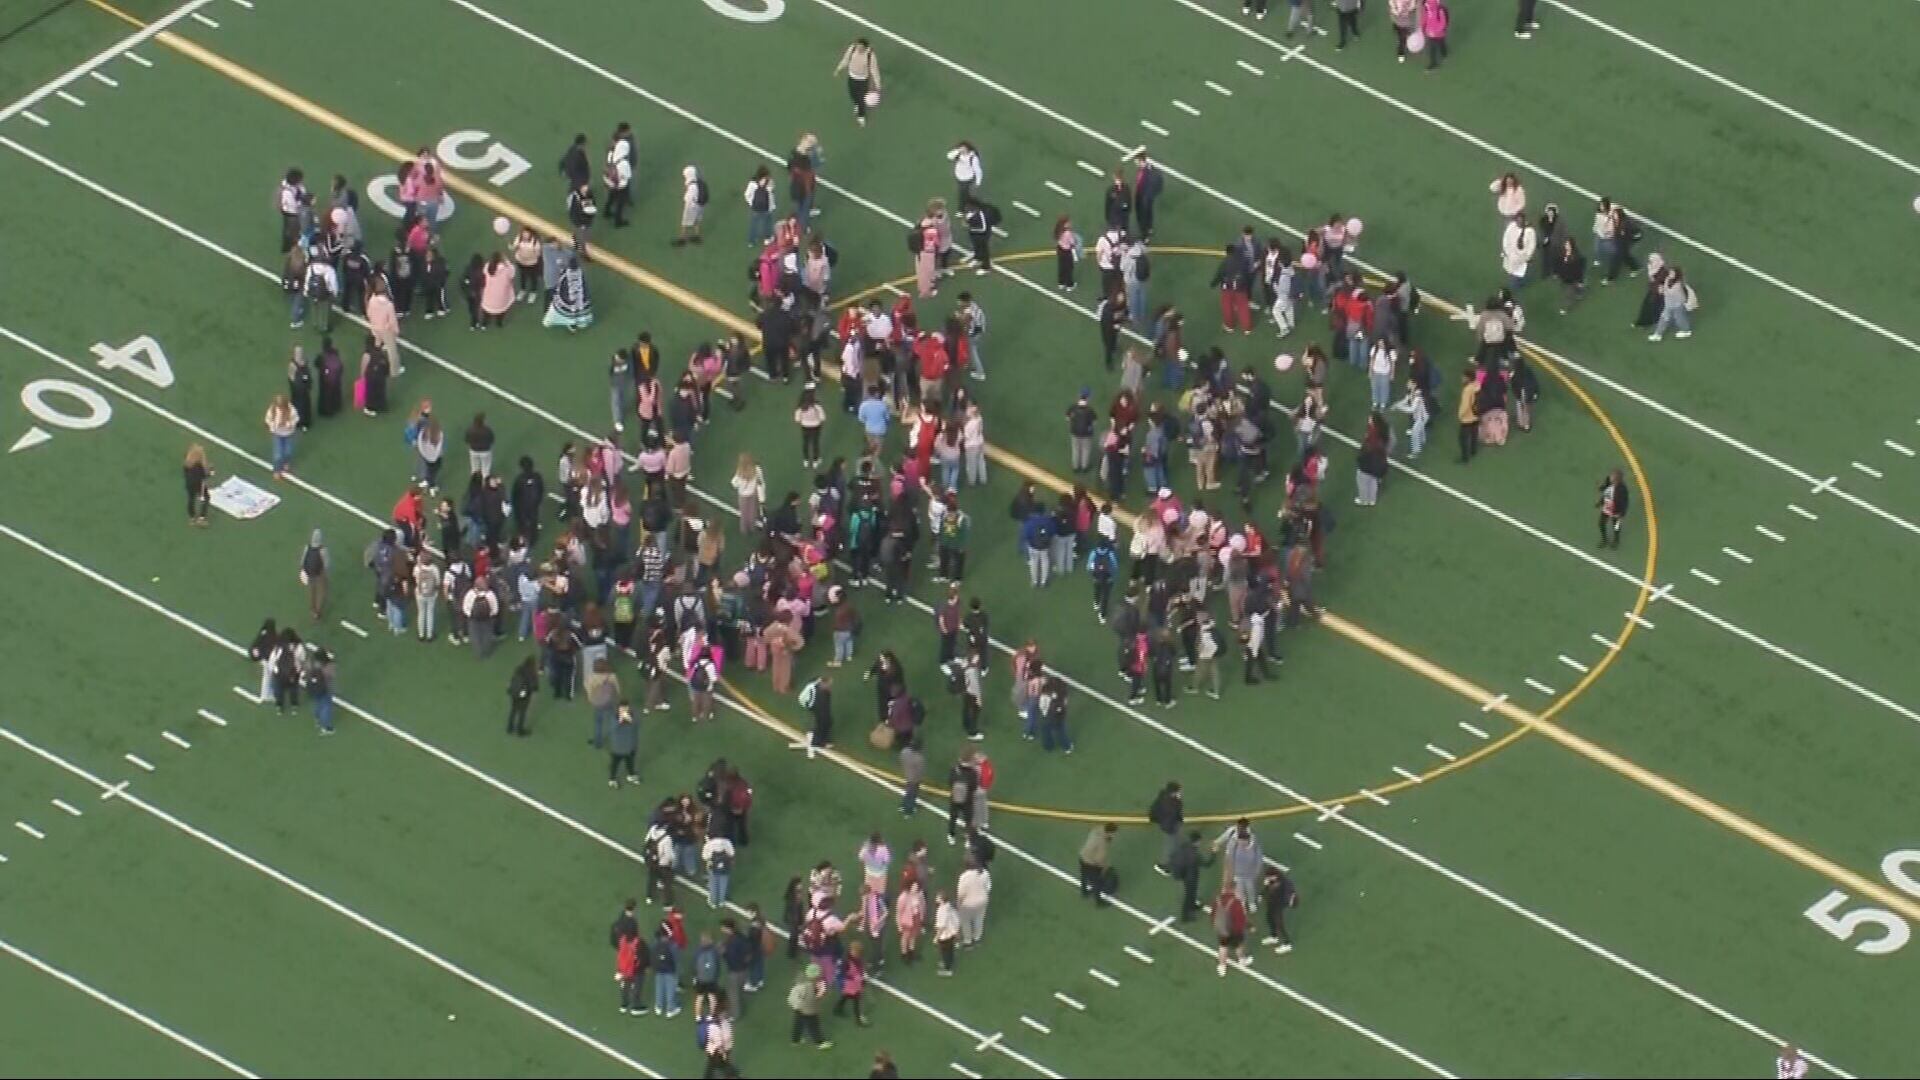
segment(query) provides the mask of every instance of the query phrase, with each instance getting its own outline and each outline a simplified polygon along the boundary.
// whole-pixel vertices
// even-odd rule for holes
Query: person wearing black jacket
[[[510,708],[506,730],[509,735],[528,736],[527,717],[530,704],[538,689],[538,673],[535,659],[529,655],[513,670],[508,689]]]
[[[1298,904],[1298,894],[1294,884],[1284,871],[1269,864],[1263,875],[1259,886],[1260,906],[1264,913],[1268,932],[1262,943],[1269,945],[1278,945],[1277,952],[1283,953],[1291,950],[1293,945],[1284,925],[1284,911]]]
[[[999,210],[970,195],[963,207],[962,214],[974,256],[976,275],[984,275],[992,271],[992,257],[990,248],[992,237],[992,229],[1000,219]]]
[[[813,682],[812,701],[808,708],[812,721],[810,745],[814,750],[825,749],[832,745],[833,718],[832,709],[832,685],[830,673],[823,673]]]
[[[1126,301],[1121,293],[1115,292],[1103,299],[1098,306],[1097,313],[1105,366],[1108,371],[1113,369],[1121,330],[1128,322],[1128,311]]]
[[[568,191],[574,191],[590,183],[591,177],[591,168],[587,152],[587,136],[583,133],[577,133],[558,165],[558,172],[566,178]]]
[[[630,936],[639,936],[639,927],[636,916],[637,900],[630,898],[625,901],[624,907],[611,926],[609,936],[609,946],[617,949],[623,939]]]
[[[1252,325],[1250,301],[1252,279],[1250,269],[1252,265],[1246,252],[1240,245],[1228,245],[1209,284],[1219,291],[1223,331],[1230,334],[1235,332],[1237,323],[1241,333],[1251,334]]]
[[[1139,159],[1133,190],[1133,207],[1141,239],[1151,239],[1154,229],[1154,206],[1164,187],[1164,176],[1148,156],[1142,154]]]
[[[540,529],[540,513],[545,501],[546,492],[544,479],[536,469],[530,456],[522,456],[519,460],[519,473],[515,478],[510,498],[512,513],[518,535],[526,540],[530,546],[538,540]]]
[[[1603,480],[1599,486],[1597,505],[1599,516],[1600,546],[1618,548],[1624,519],[1628,511],[1630,500],[1629,492],[1620,469],[1614,468]]]
[[[422,290],[425,309],[423,319],[428,320],[443,317],[447,314],[447,299],[446,288],[449,277],[449,270],[443,255],[436,244],[428,248],[421,270],[420,286]]]
[[[1112,177],[1112,181],[1104,196],[1104,215],[1108,228],[1125,231],[1134,207],[1133,196],[1122,173],[1117,170]]]
[[[1164,857],[1155,865],[1155,870],[1164,875],[1171,875],[1173,859],[1184,822],[1184,805],[1182,787],[1178,781],[1169,781],[1155,797],[1148,810],[1148,820],[1165,835]]]
[[[368,283],[373,274],[372,262],[365,252],[362,242],[356,240],[350,249],[341,258],[339,275],[340,279],[339,310],[351,314],[364,315]]]
[[[1181,883],[1182,889],[1179,917],[1182,922],[1190,921],[1199,910],[1198,889],[1201,868],[1205,860],[1201,847],[1201,833],[1197,830],[1188,830],[1184,838],[1177,840],[1168,859],[1167,874]],[[1180,836],[1177,832],[1170,835],[1170,839]]]
[[[577,257],[583,262],[589,261],[588,232],[597,213],[589,181],[582,180],[569,191],[566,204],[567,215],[572,228],[573,243]]]

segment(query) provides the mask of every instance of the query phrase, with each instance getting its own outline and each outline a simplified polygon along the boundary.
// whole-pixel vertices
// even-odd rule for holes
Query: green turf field
[[[7,694],[0,725],[0,1067],[41,1075],[692,1075],[703,1066],[691,1023],[617,1014],[606,925],[640,884],[646,814],[724,754],[755,786],[754,829],[732,892],[777,916],[784,883],[825,857],[849,871],[867,833],[933,840],[936,885],[960,871],[936,802],[903,821],[889,760],[865,745],[872,695],[851,674],[891,646],[928,702],[931,779],[967,744],[935,669],[928,580],[898,608],[864,592],[859,667],[840,673],[838,755],[797,753],[800,706],[738,671],[717,724],[688,725],[684,694],[642,722],[639,786],[608,791],[584,704],[536,700],[531,740],[501,735],[502,692],[526,645],[491,657],[384,633],[359,556],[411,475],[401,413],[426,396],[450,428],[484,410],[506,469],[524,452],[550,477],[561,445],[606,431],[605,355],[649,329],[674,375],[694,344],[748,326],[743,182],[813,130],[826,150],[817,226],[838,247],[837,299],[911,279],[901,231],[953,183],[944,150],[963,137],[980,146],[1012,257],[992,276],[958,278],[990,310],[989,381],[974,384],[996,452],[987,489],[963,495],[976,523],[965,593],[984,599],[1000,646],[1036,640],[1075,688],[1073,757],[1017,739],[1004,654],[987,680],[998,855],[988,937],[949,980],[895,963],[871,995],[872,1028],[828,1017],[831,1051],[789,1045],[784,955],[739,1020],[737,1063],[747,1075],[860,1076],[883,1047],[909,1076],[1276,1075],[1758,1075],[1783,1041],[1802,1046],[1818,1075],[1911,1075],[1920,1059],[1897,1022],[1920,998],[1909,935],[1920,908],[1915,587],[1918,314],[1910,300],[1920,80],[1904,57],[1920,8],[1892,3],[1834,18],[1779,0],[1741,6],[1544,0],[1533,40],[1514,40],[1508,3],[1458,1],[1447,65],[1396,64],[1381,0],[1345,51],[1221,0],[873,0],[409,1],[1,4],[0,225],[0,587]],[[1082,572],[1033,591],[1005,510],[1022,478],[1069,474],[1061,413],[1083,383],[1108,396],[1089,288],[1053,290],[1049,223],[1065,213],[1092,239],[1105,175],[1142,145],[1164,165],[1152,297],[1188,311],[1190,346],[1220,345],[1295,401],[1301,382],[1267,365],[1327,331],[1309,310],[1288,342],[1218,333],[1210,253],[1245,226],[1285,238],[1338,212],[1367,222],[1357,256],[1426,290],[1414,335],[1448,372],[1428,454],[1396,465],[1377,509],[1350,507],[1366,380],[1338,363],[1331,388],[1327,619],[1286,633],[1283,677],[1172,708],[1127,705]],[[454,265],[495,246],[494,215],[565,229],[555,162],[576,129],[599,141],[621,120],[635,129],[634,228],[595,227],[594,327],[569,337],[518,306],[498,334],[410,318],[390,415],[326,419],[298,441],[292,480],[271,484],[261,417],[294,344],[317,347],[316,329],[288,329],[272,193],[287,166],[354,179],[372,249],[390,232],[367,187],[416,146],[441,146],[457,206],[441,240]],[[1596,196],[1623,200],[1702,295],[1695,337],[1653,344],[1630,325],[1644,284],[1623,279],[1562,316],[1546,283],[1522,292],[1544,391],[1536,431],[1455,465],[1452,374],[1473,345],[1456,313],[1501,284],[1488,180],[1507,169],[1564,210],[1583,249]],[[1217,978],[1206,923],[1170,924],[1178,888],[1150,872],[1160,837],[1130,823],[1117,840],[1118,904],[1100,911],[1077,894],[1076,856],[1091,819],[1136,819],[1168,778],[1184,783],[1190,815],[1254,814],[1265,849],[1300,885],[1293,949]],[[791,389],[748,380],[744,411],[721,408],[699,438],[694,487],[737,562],[745,552],[726,479],[738,452],[754,453],[775,496],[811,483],[795,459]],[[338,737],[257,705],[245,644],[271,614],[339,653]],[[189,442],[282,500],[258,520],[184,524],[178,466]],[[870,125],[856,128],[833,63],[857,34],[876,45],[887,91]],[[1635,508],[1621,549],[1595,548],[1594,485],[1613,466],[1629,468]],[[308,626],[297,561],[319,527],[338,565],[327,620]],[[713,184],[704,246],[672,248],[685,163]],[[826,456],[859,455],[858,429],[834,414]],[[829,644],[799,654],[797,683],[820,672]],[[1254,502],[1263,524],[1279,506],[1278,474]],[[695,933],[721,917],[689,893]],[[920,317],[945,317],[953,284]]]

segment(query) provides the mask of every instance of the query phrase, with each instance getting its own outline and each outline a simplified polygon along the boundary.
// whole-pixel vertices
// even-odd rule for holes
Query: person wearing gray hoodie
[[[1243,817],[1222,833],[1213,845],[1214,850],[1223,855],[1225,875],[1232,883],[1251,911],[1258,895],[1255,887],[1262,874],[1264,860],[1261,845],[1251,828],[1250,820]]]
[[[327,600],[331,559],[320,529],[315,527],[311,534],[309,542],[301,555],[299,577],[307,592],[310,616],[315,622],[321,619]]]

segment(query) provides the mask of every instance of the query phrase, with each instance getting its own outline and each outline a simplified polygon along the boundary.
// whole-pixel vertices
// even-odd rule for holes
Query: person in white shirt
[[[878,95],[882,88],[877,58],[867,38],[860,37],[848,46],[835,68],[835,74],[845,71],[847,78],[847,89],[853,104],[857,123],[864,128],[870,107],[869,94]]]
[[[971,865],[959,875],[956,884],[956,902],[960,924],[960,944],[971,949],[984,937],[984,924],[991,888],[991,875],[985,868]]]
[[[957,186],[958,196],[955,205],[964,207],[968,200],[984,182],[984,168],[978,151],[970,142],[962,140],[946,154],[953,165],[953,173]]]
[[[1095,247],[1095,262],[1101,274],[1103,295],[1110,296],[1123,293],[1124,278],[1121,261],[1127,247],[1125,234],[1120,228],[1110,226],[1097,239]]]
[[[288,170],[279,186],[276,203],[281,219],[280,252],[284,254],[292,249],[295,243],[299,241],[305,226],[305,220],[310,213],[310,198],[304,183],[304,172],[297,167]]]
[[[943,892],[937,896],[933,925],[933,935],[939,956],[939,976],[949,976],[953,974],[955,952],[962,930],[961,922],[957,910]]]
[[[708,190],[695,165],[689,164],[683,168],[683,197],[679,231],[672,243],[675,248],[689,243],[698,244],[702,242],[701,226],[708,197]]]
[[[1784,1044],[1776,1060],[1776,1080],[1801,1080],[1808,1075],[1809,1064],[1793,1045]]]
[[[1527,221],[1523,212],[1516,212],[1511,218],[1503,234],[1501,246],[1502,267],[1508,278],[1508,288],[1517,290],[1523,286],[1537,250],[1537,232]]]
[[[604,178],[607,189],[607,210],[615,227],[627,227],[626,212],[632,203],[631,184],[633,173],[633,150],[630,137],[617,133],[610,146],[605,159]]]

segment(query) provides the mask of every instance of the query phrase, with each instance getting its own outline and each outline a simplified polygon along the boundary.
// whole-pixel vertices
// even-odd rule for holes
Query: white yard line
[[[1141,119],[1139,122],[1140,126],[1154,134],[1164,137],[1169,137],[1171,133],[1168,129],[1146,119]]]
[[[1590,669],[1587,665],[1565,654],[1559,654],[1558,658],[1559,662],[1566,666],[1583,675],[1588,673]]]
[[[129,50],[123,50],[121,54],[126,59],[146,68],[153,68],[153,63],[142,56]]]
[[[1172,99],[1171,104],[1178,110],[1192,117],[1200,117],[1202,114],[1200,110],[1189,104],[1179,99]]]
[[[1391,805],[1390,800],[1366,788],[1360,788],[1359,793],[1371,801],[1382,806],[1387,806]]]
[[[1602,647],[1611,651],[1618,648],[1618,644],[1615,640],[1598,633],[1591,633],[1589,638]]]
[[[1083,160],[1077,160],[1076,164],[1081,170],[1090,174],[1098,178],[1105,179],[1107,174],[1097,166]]]
[[[1012,200],[1010,204],[1022,212],[1027,214],[1032,217],[1037,218],[1041,216],[1039,211],[1019,200]]]
[[[1457,760],[1456,756],[1449,751],[1432,743],[1427,743],[1425,748],[1428,752],[1449,762],[1453,762]]]
[[[148,1014],[92,986],[75,976],[0,938],[0,951],[52,978],[73,990],[112,1010],[185,1049],[223,1068],[237,1076],[253,1080],[259,1075]]]
[[[1458,726],[1464,731],[1483,741],[1489,739],[1488,733],[1482,729],[1472,724],[1465,721],[1459,721]],[[1503,694],[1502,701],[1506,697]]]
[[[191,743],[187,740],[170,731],[161,731],[162,738],[177,747],[184,750],[190,750],[192,747]]]
[[[1757,524],[1754,527],[1755,532],[1776,543],[1786,543],[1786,537],[1778,532],[1763,525]]]
[[[1920,167],[1886,150],[1718,73],[1591,15],[1561,0],[1544,0],[1548,5],[1690,72],[1912,174],[1920,175]]]
[[[1906,446],[1891,439],[1885,439],[1882,444],[1889,449],[1905,457],[1912,458],[1916,456],[1916,451]]]
[[[220,727],[224,727],[228,726],[228,722],[224,719],[213,713],[209,710],[203,708],[197,711],[197,715],[201,718]]]
[[[1851,467],[1857,471],[1873,479],[1878,480],[1882,479],[1883,475],[1881,471],[1871,466],[1865,464],[1856,460],[1851,463]]]
[[[1483,714],[1489,713],[1498,708],[1509,699],[1509,695],[1502,693],[1488,700],[1481,706],[1480,710]]]
[[[1480,137],[1354,77],[1339,68],[1308,55],[1296,55],[1293,60],[1485,152],[1507,164],[1551,181],[1596,203],[1601,194]],[[1663,233],[1678,242],[1859,327],[1914,352],[1920,352],[1920,343],[1833,303],[1635,210],[1638,220],[1645,226]],[[1196,0],[1172,0],[1179,5],[1234,32],[1258,42],[1275,51],[1287,51],[1280,42],[1211,9]]]
[[[0,110],[0,122],[26,110],[115,57],[142,44],[216,0],[190,0],[187,3],[107,47],[81,63]]]
[[[1262,69],[1244,60],[1236,60],[1236,65],[1253,75],[1257,77],[1264,77],[1265,73]]]
[[[341,902],[133,794],[122,792],[117,801],[132,807],[342,917],[407,952],[635,1072],[659,1080],[665,1080],[662,1073],[445,958]],[[0,728],[0,738],[102,790],[113,787],[108,781],[77,764],[5,728]]]
[[[1086,1005],[1062,992],[1056,991],[1053,995],[1054,999],[1077,1011],[1083,1012],[1086,1011]]]
[[[1051,1029],[1037,1020],[1023,1014],[1020,1019],[1023,1024],[1042,1035],[1051,1035]]]
[[[970,1069],[956,1062],[949,1062],[949,1068],[969,1080],[981,1080],[981,1074]]]
[[[1740,551],[1728,546],[1723,546],[1722,552],[1730,558],[1745,565],[1750,565],[1754,562],[1751,557]]]
[[[1130,945],[1122,945],[1122,951],[1132,958],[1141,963],[1151,965],[1155,962],[1151,956]]]
[[[206,26],[211,29],[220,29],[220,24],[215,20],[199,12],[193,12],[190,17],[194,20]]]
[[[1322,850],[1322,845],[1318,842],[1298,832],[1293,832],[1293,838],[1299,843],[1314,850]]]
[[[56,90],[54,95],[62,100],[77,107],[85,108],[87,104],[86,101],[69,91],[64,89]]]
[[[118,88],[120,84],[115,80],[108,76],[98,71],[89,71],[89,76],[96,81],[110,88]]]
[[[1690,568],[1690,572],[1693,576],[1710,585],[1717,586],[1721,584],[1721,580],[1714,576],[1696,567],[1697,568]]]
[[[1396,765],[1391,768],[1393,772],[1410,782],[1416,784],[1424,782],[1420,776],[1400,766]]]
[[[37,841],[44,841],[46,837],[45,833],[29,823],[17,820],[14,824],[16,829]]]
[[[83,811],[62,799],[55,798],[50,800],[51,805],[69,815],[75,817],[83,816]]]
[[[1208,79],[1204,84],[1211,90],[1223,96],[1229,97],[1233,97],[1233,91],[1229,88],[1221,84]]]
[[[1042,181],[1045,186],[1061,196],[1069,199],[1073,198],[1073,192],[1070,190],[1050,179]]]
[[[19,111],[19,115],[41,127],[46,128],[51,126],[50,122],[36,113],[29,110],[23,109]]]
[[[360,638],[365,639],[369,637],[369,633],[364,629],[353,623],[345,619],[341,619],[337,622],[341,628]]]
[[[143,759],[130,753],[128,753],[123,756],[126,761],[143,770],[150,773],[155,771],[155,767],[151,764]]]
[[[1120,985],[1117,979],[1097,969],[1089,968],[1088,975],[1108,986],[1108,987],[1117,989]]]

